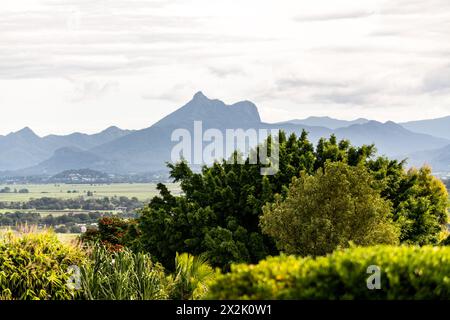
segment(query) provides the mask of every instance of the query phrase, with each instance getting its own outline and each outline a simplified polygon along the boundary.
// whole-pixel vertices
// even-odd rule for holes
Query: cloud
[[[371,16],[376,13],[372,11],[358,10],[359,11],[338,12],[311,14],[304,14],[294,17],[294,21],[299,22],[312,22],[319,21],[317,22],[324,21],[340,20],[357,19],[366,18]]]
[[[423,80],[423,91],[430,93],[439,93],[450,92],[450,65],[445,65],[428,73]]]
[[[189,94],[195,91],[192,87],[184,83],[180,83],[175,85],[169,89],[163,92],[153,93],[145,93],[141,95],[141,98],[145,100],[160,100],[178,103],[180,101],[186,96],[185,93]]]
[[[241,68],[237,67],[225,67],[227,66],[221,67],[212,67],[212,66],[208,68],[209,72],[215,76],[221,78],[225,78],[231,76],[240,76],[245,75],[245,73]]]
[[[74,7],[87,10],[100,9],[108,10],[109,9],[121,9],[133,7],[148,8],[160,8],[174,4],[180,2],[180,0],[146,0],[148,1],[140,0],[67,0],[63,1],[59,0],[47,0],[42,3],[50,6],[61,7]]]
[[[431,13],[442,13],[449,9],[450,9],[450,2],[447,0],[429,0],[425,1],[421,0],[398,0],[394,1],[385,1],[380,9],[380,14],[385,15],[394,15],[398,16],[413,15],[423,15]]]
[[[94,75],[113,73],[131,74],[137,71],[142,72],[157,66],[181,63],[194,63],[220,57],[228,57],[238,54],[239,50],[232,47],[234,45],[270,41],[265,37],[229,34],[219,34],[204,27],[212,19],[207,16],[178,14],[159,10],[168,6],[186,4],[178,0],[173,1],[93,0],[71,0],[69,1],[47,1],[37,9],[18,11],[5,11],[0,14],[0,29],[2,33],[0,40],[0,79],[41,78]],[[216,67],[217,74],[221,72],[222,67]]]
[[[275,85],[278,90],[295,89],[308,87],[325,88],[346,87],[347,84],[334,80],[329,80],[331,79],[325,80],[300,78],[294,77],[284,78],[276,80]]]
[[[408,120],[414,118],[442,116],[450,112],[449,68],[450,64],[450,1],[446,0],[352,0],[282,1],[271,0],[221,1],[199,0],[33,0],[24,2],[7,0],[0,13],[0,86],[2,105],[8,105],[8,116],[15,121],[8,129],[22,126],[28,107],[39,100],[39,112],[29,117],[30,125],[49,131],[47,114],[74,109],[73,102],[80,101],[76,108],[111,110],[109,119],[121,119],[120,126],[135,128],[146,126],[188,100],[194,92],[201,90],[210,93],[211,97],[226,100],[254,100],[268,122],[328,113],[334,116],[344,115],[379,119]],[[65,122],[66,111],[53,124],[66,129],[84,121],[81,116],[75,121]],[[76,79],[67,96],[67,78]]]
[[[367,102],[370,101],[367,94],[355,92],[351,93],[333,92],[335,93],[319,94],[313,96],[315,100],[324,102],[328,103],[330,102],[335,104],[356,105],[367,105]]]
[[[83,102],[87,100],[95,100],[105,96],[110,93],[117,92],[119,89],[119,84],[117,81],[113,81],[101,82],[93,80],[87,81],[81,81],[69,79],[75,86],[72,96],[68,98],[72,102]]]

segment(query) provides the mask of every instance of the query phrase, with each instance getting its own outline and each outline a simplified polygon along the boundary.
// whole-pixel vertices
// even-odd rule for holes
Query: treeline
[[[149,253],[155,259],[169,269],[174,269],[173,261],[177,253],[186,252],[195,255],[205,255],[213,266],[228,270],[233,263],[257,263],[269,256],[274,256],[284,252],[305,256],[318,256],[333,252],[337,248],[346,248],[352,243],[363,246],[386,244],[436,245],[442,243],[448,218],[448,193],[443,183],[432,175],[429,167],[405,170],[405,162],[376,156],[375,145],[352,146],[348,140],[339,141],[333,135],[328,139],[321,139],[315,147],[309,140],[307,133],[287,136],[280,131],[279,162],[280,170],[273,176],[260,175],[261,164],[253,165],[249,159],[243,164],[230,164],[224,161],[203,167],[201,173],[196,173],[184,162],[169,166],[173,180],[179,183],[184,195],[174,196],[163,183],[158,185],[160,195],[152,199],[149,205],[143,208],[138,219],[128,223],[128,228],[118,221],[114,229],[109,220],[106,229],[114,236],[106,236],[99,230],[99,239],[118,245]],[[273,148],[270,136],[263,147]]]
[[[12,189],[9,187],[5,187],[0,189],[0,193],[29,193],[29,190],[25,188],[21,189],[19,189],[19,190],[15,188],[16,189]]]
[[[81,223],[79,224],[95,223],[102,217],[107,215],[102,214],[98,212],[80,213],[70,214],[58,216],[48,215],[43,216],[39,213],[35,212],[17,212],[13,213],[8,213],[0,214],[0,226],[13,226],[25,224],[31,225],[55,227],[56,226],[69,223]]]
[[[40,210],[66,210],[64,209],[93,211],[100,210],[113,210],[117,208],[126,208],[126,211],[132,211],[139,208],[144,204],[135,197],[130,198],[122,196],[120,197],[88,198],[80,197],[73,199],[63,199],[47,197],[36,199],[32,199],[26,202],[0,202],[0,209],[27,210],[33,209]]]
[[[8,213],[0,214],[0,227],[8,227],[19,228],[25,225],[32,226],[36,226],[40,228],[53,227],[56,233],[82,233],[81,225],[89,226],[96,225],[99,220],[105,218],[109,218],[117,216],[111,213],[90,212],[86,213],[71,213],[57,216],[51,215],[42,215],[36,212],[16,212],[12,213]],[[129,219],[132,218],[137,218],[137,213],[128,213],[126,214],[121,214],[120,217]]]
[[[87,169],[83,169],[79,170],[73,170],[65,171],[53,176],[42,175],[36,176],[0,176],[0,184],[17,184],[21,185],[26,184],[53,184],[57,183],[66,184],[102,184],[125,183],[153,183],[163,181],[169,181],[169,176],[167,170],[138,174],[109,174]]]

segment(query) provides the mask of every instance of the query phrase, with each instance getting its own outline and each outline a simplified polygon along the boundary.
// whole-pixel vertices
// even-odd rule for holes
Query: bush
[[[100,242],[112,251],[120,251],[124,246],[133,247],[133,244],[137,237],[135,228],[136,222],[134,221],[130,221],[117,217],[104,217],[98,220],[98,229],[89,228],[88,231],[81,236],[81,240],[86,243],[93,243]]]
[[[0,238],[0,299],[7,299],[34,300],[38,299],[47,300],[65,300],[77,298],[78,294],[76,291],[71,291],[67,285],[69,279],[72,275],[68,272],[68,268],[73,265],[81,266],[84,260],[82,252],[77,248],[69,245],[65,245],[59,242],[55,234],[49,231],[41,233],[32,233],[19,236],[9,233]]]
[[[194,300],[201,299],[208,293],[208,283],[214,279],[215,275],[214,269],[209,265],[204,255],[196,257],[186,253],[182,254],[177,254],[175,259],[176,271],[172,278],[171,298],[177,300]]]
[[[450,299],[450,247],[407,247],[378,246],[362,248],[362,247],[339,250],[325,257],[311,258],[299,258],[292,256],[281,256],[269,258],[256,265],[233,265],[231,273],[218,276],[215,281],[210,287],[209,299],[328,299],[332,300],[341,299],[384,299],[393,300],[416,299]],[[367,268],[373,265],[378,266],[381,270],[381,288],[377,290],[368,290],[367,285],[367,278],[372,275],[367,272]]]
[[[170,279],[166,277],[162,266],[153,263],[148,255],[140,253],[133,253],[127,249],[116,252],[112,252],[107,248],[101,245],[96,245],[93,249],[91,254],[89,263],[81,268],[81,285],[84,298],[88,300],[142,300],[165,299],[169,298],[170,283]]]
[[[339,247],[348,247],[349,242],[364,246],[380,244],[397,244],[399,236],[397,228],[392,221],[389,202],[381,198],[379,191],[372,187],[375,182],[367,169],[362,166],[353,167],[343,163],[333,163],[327,162],[324,170],[320,169],[315,175],[308,175],[303,171],[299,178],[294,178],[285,199],[278,195],[275,202],[264,207],[261,222],[262,231],[275,239],[278,248],[282,251],[289,254],[310,255],[323,255],[331,252]]]

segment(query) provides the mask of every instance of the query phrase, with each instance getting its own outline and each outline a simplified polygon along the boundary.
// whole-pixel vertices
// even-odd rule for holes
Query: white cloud
[[[294,20],[298,22],[324,21],[337,20],[357,19],[370,17],[376,13],[373,11],[351,11],[347,12],[342,12],[324,13],[326,14],[321,13],[306,15],[300,15],[295,17]]]
[[[450,94],[450,65],[444,65],[428,73],[425,77],[423,83],[423,87],[426,92],[435,93],[443,93]]]
[[[108,81],[104,83],[99,82],[94,80],[86,81],[80,81],[69,79],[74,85],[74,90],[73,94],[69,97],[69,101],[77,103],[80,102],[84,102],[87,100],[96,100],[101,98],[111,93],[118,92],[119,90],[119,83],[115,81]]]
[[[245,99],[254,101],[258,106],[264,120],[269,122],[316,115],[327,115],[342,118],[366,117],[384,121],[389,119],[401,121],[450,115],[450,62],[450,2],[446,0],[346,0],[286,1],[266,0],[148,0],[4,0],[0,14],[0,109],[3,113],[1,134],[28,125],[40,133],[100,130],[112,123],[127,128],[144,128],[183,104],[198,90],[229,103]],[[86,121],[87,112],[94,120]]]

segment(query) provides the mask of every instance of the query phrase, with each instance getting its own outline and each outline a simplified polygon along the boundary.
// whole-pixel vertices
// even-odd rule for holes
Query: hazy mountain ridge
[[[353,121],[339,120],[326,117],[312,117],[302,120],[293,120],[274,124],[262,122],[257,108],[252,102],[244,101],[228,105],[219,100],[207,98],[202,92],[198,92],[188,103],[148,128],[134,131],[122,130],[116,127],[111,127],[95,135],[76,133],[65,136],[52,135],[40,138],[27,128],[7,136],[0,136],[0,170],[16,170],[16,174],[54,174],[66,170],[87,168],[110,173],[138,173],[163,170],[166,162],[170,160],[171,151],[176,142],[171,142],[171,136],[175,129],[187,129],[194,136],[194,121],[202,121],[203,130],[214,128],[224,131],[226,129],[282,129],[289,134],[293,132],[299,134],[303,129],[309,132],[310,139],[314,144],[322,137],[328,137],[333,133],[340,139],[348,139],[355,145],[375,143],[379,153],[392,157],[404,157],[401,155],[412,155],[411,158],[419,157],[420,151],[434,149],[437,161],[450,161],[450,146],[446,157],[447,148],[450,144],[450,140],[412,131],[394,122],[383,123],[360,118]],[[24,161],[14,162],[15,157],[26,158]],[[441,163],[436,167],[446,167]],[[428,152],[431,158],[432,153]]]
[[[131,130],[123,130],[116,127],[112,126],[96,134],[91,135],[82,133],[75,133],[68,135],[51,135],[40,137],[34,133],[31,129],[27,127],[19,131],[11,133],[5,136],[0,136],[0,171],[13,171],[33,166],[51,157],[55,151],[61,148],[72,147],[87,150],[92,148],[98,145],[103,144],[129,134]]]
[[[415,152],[413,150],[421,150],[439,148],[450,144],[449,140],[439,138],[429,135],[413,132],[404,128],[400,125],[390,121],[383,123],[375,121],[370,121],[364,124],[357,124],[347,127],[335,130],[336,136],[341,139],[349,139],[353,144],[358,145],[371,143],[375,144],[379,153],[390,156],[398,156],[407,153]]]
[[[405,128],[415,132],[433,135],[434,136],[443,138],[450,139],[450,116],[434,119],[415,121],[400,123]]]
[[[105,169],[108,161],[101,157],[93,153],[74,147],[65,147],[57,150],[54,153],[51,157],[35,166],[25,169],[16,171],[22,175],[27,175],[40,174],[53,175],[68,170],[73,170],[86,168],[95,169]]]
[[[332,118],[327,116],[321,117],[312,116],[304,119],[298,119],[290,120],[278,123],[276,123],[281,125],[290,124],[299,125],[314,126],[325,127],[334,130],[340,128],[347,127],[356,124],[363,124],[369,122],[370,120],[363,118],[359,118],[355,120],[347,121],[349,120],[341,120]]]
[[[434,172],[445,173],[450,173],[450,145],[449,145],[442,148],[430,150],[421,151],[414,153],[408,155],[408,163],[412,166],[418,167],[424,165],[430,165],[433,169]]]

